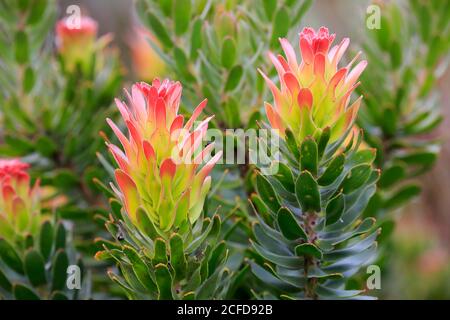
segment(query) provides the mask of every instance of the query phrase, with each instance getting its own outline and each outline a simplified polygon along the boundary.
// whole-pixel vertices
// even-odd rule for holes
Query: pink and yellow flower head
[[[127,127],[128,137],[126,137],[110,119],[106,119],[123,146],[123,151],[112,143],[107,144],[119,167],[115,172],[116,180],[120,190],[115,191],[124,204],[125,209],[134,224],[138,224],[136,212],[139,208],[143,208],[151,220],[163,233],[188,221],[192,223],[198,219],[202,211],[206,195],[210,188],[211,182],[210,171],[222,155],[218,153],[210,159],[213,143],[202,149],[202,141],[206,134],[210,117],[202,121],[194,128],[194,123],[206,105],[206,100],[202,101],[195,109],[191,118],[184,125],[184,117],[178,114],[182,88],[180,83],[167,80],[161,82],[157,79],[150,85],[143,82],[133,85],[130,95],[127,91],[128,105],[116,99],[116,104]],[[206,158],[210,158],[205,165],[201,166]]]
[[[13,241],[19,236],[29,233],[35,233],[38,229],[40,217],[39,187],[37,182],[33,188],[29,187],[30,178],[27,172],[28,165],[16,159],[0,159],[0,237]]]
[[[66,65],[69,70],[73,69],[77,63],[86,64],[89,60],[94,52],[98,26],[96,21],[91,18],[83,15],[79,20],[70,18],[64,18],[57,22],[56,29],[56,40],[58,52],[61,54],[64,59]]]
[[[269,53],[270,58],[278,74],[280,85],[279,89],[270,78],[261,72],[271,90],[274,100],[274,105],[265,102],[265,107],[268,119],[272,127],[279,130],[283,137],[286,129],[292,131],[298,142],[302,141],[306,136],[319,134],[325,127],[330,127],[331,131],[330,141],[336,141],[348,129],[352,126],[361,102],[362,96],[350,105],[350,97],[355,88],[359,85],[358,78],[367,65],[367,61],[361,61],[352,69],[353,65],[359,56],[359,54],[346,66],[338,69],[338,64],[349,44],[349,39],[345,38],[337,45],[331,47],[336,34],[329,34],[327,27],[321,27],[317,32],[311,28],[306,28],[299,34],[299,47],[301,55],[301,60],[299,64],[294,49],[286,39],[279,39],[286,57]]]

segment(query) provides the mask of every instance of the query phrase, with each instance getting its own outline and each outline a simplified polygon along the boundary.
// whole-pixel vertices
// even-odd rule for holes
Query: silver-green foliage
[[[126,213],[122,211],[120,203],[112,198],[110,202],[114,213],[106,223],[106,227],[115,241],[99,240],[98,244],[104,249],[97,254],[97,258],[103,260],[111,260],[117,265],[119,273],[109,272],[110,278],[122,288],[129,299],[171,300],[214,299],[220,299],[225,297],[231,284],[230,272],[225,266],[228,254],[228,249],[225,241],[219,241],[221,225],[221,219],[216,215],[211,218],[200,218],[193,224],[187,222],[176,230],[163,234],[159,233],[142,208],[137,211],[138,226],[131,222]]]
[[[380,172],[371,166],[375,158],[375,150],[360,148],[362,136],[353,137],[349,143],[343,143],[344,137],[339,141],[328,145],[329,130],[324,130],[322,135],[316,138],[308,137],[298,146],[289,130],[281,147],[283,157],[277,174],[271,175],[258,175],[256,181],[258,194],[252,197],[258,220],[253,227],[255,241],[251,242],[258,256],[251,264],[253,272],[264,284],[260,292],[255,293],[258,298],[312,299],[371,298],[363,295],[364,290],[346,290],[346,281],[376,258],[377,246],[376,239],[379,232],[374,226],[375,218],[362,218],[362,213],[375,191]]]

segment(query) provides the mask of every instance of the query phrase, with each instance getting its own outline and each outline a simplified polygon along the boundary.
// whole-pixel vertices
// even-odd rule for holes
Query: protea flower
[[[107,144],[119,167],[114,173],[120,190],[115,191],[124,204],[127,213],[133,223],[137,224],[136,211],[140,208],[144,209],[151,221],[163,232],[169,231],[173,226],[178,227],[188,221],[192,223],[198,219],[201,213],[206,195],[210,187],[211,179],[208,175],[215,164],[221,156],[220,152],[210,159],[203,167],[199,168],[201,163],[211,154],[213,143],[202,149],[202,141],[206,134],[210,117],[200,122],[193,131],[194,123],[207,103],[206,99],[200,103],[194,111],[192,116],[184,125],[184,117],[178,114],[182,88],[180,83],[167,80],[161,82],[157,79],[150,85],[143,82],[133,85],[131,92],[128,96],[128,105],[116,99],[116,103],[128,130],[128,139],[109,118],[107,121],[120,141],[124,151],[109,142]]]
[[[95,44],[98,26],[96,21],[89,17],[83,16],[78,20],[67,18],[61,19],[56,26],[56,42],[58,51],[64,59],[65,64],[68,70],[72,70],[79,63],[82,65],[86,65],[95,49]]]
[[[279,39],[286,57],[269,53],[269,56],[277,71],[280,83],[279,89],[265,74],[261,72],[269,86],[274,98],[274,106],[265,102],[266,112],[270,123],[273,128],[278,129],[283,137],[286,129],[292,131],[298,142],[302,141],[306,136],[320,133],[323,128],[330,127],[331,131],[330,141],[335,141],[352,125],[360,104],[362,96],[349,106],[350,97],[354,89],[359,85],[358,78],[367,65],[367,61],[361,61],[352,70],[352,66],[359,56],[359,54],[346,66],[338,69],[338,64],[349,44],[349,38],[344,38],[339,45],[331,46],[336,34],[329,34],[328,28],[322,27],[316,32],[313,28],[304,28],[299,37],[299,45],[301,56],[301,61],[299,65],[294,49],[286,39]]]
[[[1,192],[0,197],[0,237],[12,241],[16,240],[17,236],[28,234],[33,234],[38,229],[40,221],[39,188],[38,182],[31,189],[29,185],[31,179],[26,171],[28,164],[23,163],[16,159],[0,159],[0,188]]]

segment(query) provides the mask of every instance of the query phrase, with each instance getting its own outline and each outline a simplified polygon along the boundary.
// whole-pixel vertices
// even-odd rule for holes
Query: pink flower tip
[[[331,44],[335,38],[335,34],[330,34],[328,28],[321,26],[317,32],[311,27],[305,27],[300,34],[300,40],[305,39],[312,50],[313,54],[319,53],[319,52],[324,54],[328,52]]]
[[[17,177],[25,175],[27,175],[26,170],[29,168],[29,164],[21,162],[19,159],[0,159],[0,179],[2,179],[9,176],[10,177]]]
[[[97,33],[98,26],[97,22],[93,19],[87,16],[83,16],[79,19],[69,18],[64,18],[58,21],[56,28],[56,32],[59,37],[63,38],[67,36],[86,35],[90,35],[95,36]]]

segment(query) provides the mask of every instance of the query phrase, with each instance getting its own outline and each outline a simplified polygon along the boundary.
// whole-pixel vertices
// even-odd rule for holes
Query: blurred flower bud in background
[[[0,159],[0,237],[12,242],[17,242],[23,235],[23,239],[28,234],[34,234],[39,227],[40,219],[39,188],[39,182],[35,183],[34,187],[30,188],[30,178],[27,172],[29,165],[17,159]]]
[[[77,64],[81,64],[83,68],[87,67],[90,59],[95,50],[95,41],[96,41],[98,25],[96,21],[89,17],[84,16],[79,19],[80,24],[73,23],[69,18],[64,18],[59,21],[56,26],[56,43],[58,51],[64,60],[65,66],[67,70],[74,70]]]
[[[133,72],[138,79],[145,81],[150,81],[155,78],[162,77],[166,72],[166,68],[164,62],[150,44],[149,41],[151,41],[157,45],[159,45],[156,38],[149,32],[145,29],[140,27],[134,27],[132,34],[128,43],[131,52]]]
[[[237,29],[236,18],[231,11],[226,11],[226,9],[222,7],[216,12],[214,19],[214,21],[219,39],[223,39],[227,36],[233,37],[234,38],[237,34]]]

